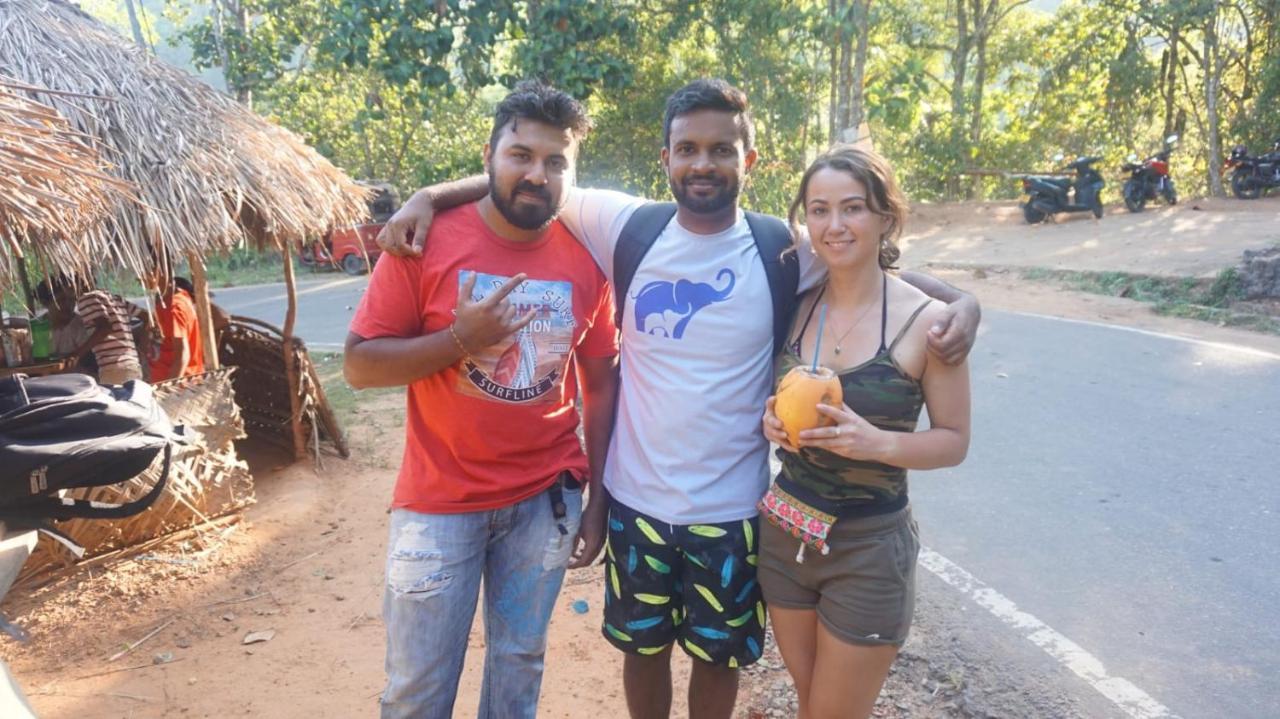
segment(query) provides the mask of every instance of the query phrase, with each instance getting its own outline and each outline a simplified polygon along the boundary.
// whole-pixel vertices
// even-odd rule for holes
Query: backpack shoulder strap
[[[794,244],[791,232],[783,221],[775,217],[748,211],[745,215],[762,262],[764,266],[772,297],[775,354],[784,347],[796,305],[799,282],[798,253],[793,250]]]
[[[615,294],[616,324],[620,331],[623,326],[624,310],[630,285],[643,258],[676,213],[676,203],[666,202],[662,203],[647,203],[638,207],[622,228],[614,250],[612,279]]]

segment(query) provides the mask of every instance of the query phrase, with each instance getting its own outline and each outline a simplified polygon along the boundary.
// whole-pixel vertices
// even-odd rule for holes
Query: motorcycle
[[[1127,163],[1122,165],[1122,169],[1131,175],[1123,184],[1122,195],[1125,206],[1132,213],[1142,212],[1147,202],[1162,197],[1168,205],[1177,205],[1177,196],[1173,180],[1169,176],[1169,159],[1173,145],[1178,139],[1177,134],[1167,137],[1164,149],[1140,163],[1136,163],[1137,155],[1130,155]]]
[[[1101,218],[1104,210],[1100,195],[1105,183],[1101,175],[1092,165],[1102,158],[1094,156],[1080,158],[1066,165],[1062,170],[1074,172],[1074,176],[1036,175],[1021,175],[1023,191],[1027,193],[1027,198],[1022,207],[1025,220],[1030,224],[1036,224],[1044,220],[1047,216],[1061,212],[1091,211],[1096,218]],[[1059,154],[1054,159],[1061,162],[1063,156]]]
[[[1266,189],[1280,188],[1280,138],[1277,138],[1270,152],[1255,157],[1248,154],[1247,148],[1243,145],[1235,145],[1223,169],[1232,171],[1231,184],[1233,194],[1240,199],[1250,200],[1259,198]]]

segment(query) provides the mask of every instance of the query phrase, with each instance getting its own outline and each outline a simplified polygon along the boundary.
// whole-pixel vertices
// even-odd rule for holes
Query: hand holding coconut
[[[795,453],[800,449],[792,443],[786,429],[785,425],[776,413],[776,396],[769,396],[766,401],[766,408],[763,417],[763,433],[769,442],[780,446],[787,451]]]
[[[820,366],[815,373],[810,367],[797,367],[785,376],[779,386],[778,395],[767,399],[763,422],[765,438],[791,452],[797,452],[804,447],[821,448],[853,460],[877,461],[889,451],[893,442],[892,434],[874,426],[843,403],[839,378],[829,369]]]
[[[776,396],[769,399],[766,404],[765,425],[765,437],[795,453],[801,445],[800,436],[802,430],[832,424],[831,420],[818,412],[819,403],[837,404],[843,401],[842,388],[838,377],[828,368],[818,366],[810,367],[798,366],[789,371],[780,382]]]
[[[850,459],[864,461],[880,461],[891,454],[894,441],[893,433],[878,428],[860,416],[845,404],[841,403],[840,407],[824,404],[817,404],[816,411],[830,425],[799,431],[798,446],[820,448]]]
[[[764,431],[766,438],[792,452],[798,452],[803,430],[832,424],[833,420],[819,412],[819,405],[823,403],[833,405],[843,403],[843,392],[839,377],[829,368],[819,366],[817,362],[821,345],[822,328],[825,324],[827,309],[825,303],[821,309],[817,342],[812,366],[794,366],[779,382],[777,395],[767,400],[764,418]]]

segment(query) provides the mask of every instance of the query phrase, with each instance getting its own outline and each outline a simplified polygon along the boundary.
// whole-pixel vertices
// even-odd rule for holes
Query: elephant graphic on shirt
[[[719,290],[710,284],[682,279],[673,282],[662,280],[649,282],[633,297],[636,327],[638,332],[681,339],[688,324],[697,312],[707,306],[728,299],[735,285],[735,274],[728,268],[723,268],[715,275],[718,282],[728,281],[724,288]],[[669,328],[666,321],[671,318],[679,319]]]

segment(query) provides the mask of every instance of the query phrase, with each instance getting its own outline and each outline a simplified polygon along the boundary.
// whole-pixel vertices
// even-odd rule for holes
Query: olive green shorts
[[[914,611],[916,561],[919,550],[918,530],[909,506],[889,514],[836,521],[828,537],[830,552],[826,556],[808,546],[800,563],[795,560],[801,543],[763,518],[760,523],[760,549],[758,577],[767,605],[788,609],[815,610],[819,620],[835,636],[850,643],[866,645],[901,645],[906,639]]]

